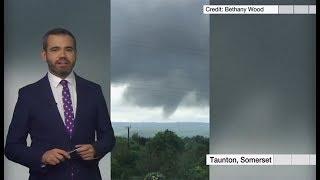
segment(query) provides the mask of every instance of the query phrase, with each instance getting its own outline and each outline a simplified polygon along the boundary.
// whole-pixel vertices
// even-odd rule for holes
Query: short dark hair
[[[56,28],[52,29],[45,33],[45,34],[42,39],[43,49],[44,50],[48,49],[47,48],[47,44],[48,38],[50,35],[67,35],[71,37],[73,39],[75,51],[76,49],[76,41],[75,37],[70,31],[63,28]]]

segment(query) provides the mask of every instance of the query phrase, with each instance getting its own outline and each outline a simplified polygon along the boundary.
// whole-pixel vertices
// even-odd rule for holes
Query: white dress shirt
[[[62,95],[63,86],[60,83],[62,79],[61,78],[56,76],[49,71],[48,73],[48,77],[52,92],[60,114],[64,124],[65,124],[65,119],[63,106]],[[68,81],[68,85],[70,92],[73,109],[74,115],[75,118],[76,114],[77,102],[77,98],[76,85],[75,76],[73,72],[72,72],[64,79]]]

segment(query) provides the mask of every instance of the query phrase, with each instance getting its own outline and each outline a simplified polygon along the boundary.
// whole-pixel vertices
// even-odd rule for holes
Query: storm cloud
[[[202,5],[206,3],[192,0],[165,1],[161,0],[148,1],[140,0],[135,0],[128,3],[121,1],[114,1],[110,4],[112,9],[111,16],[111,82],[114,84],[127,84],[127,88],[124,94],[126,100],[140,107],[162,107],[164,116],[167,117],[174,113],[185,97],[192,93],[195,97],[192,101],[184,104],[187,106],[208,106],[209,102],[209,17],[202,14]]]

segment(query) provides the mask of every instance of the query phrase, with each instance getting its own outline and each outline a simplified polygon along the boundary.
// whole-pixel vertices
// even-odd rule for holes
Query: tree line
[[[185,137],[183,138],[176,135],[173,131],[165,130],[166,131],[159,132],[153,137],[143,137],[136,133],[129,138],[116,136],[117,142],[112,152],[111,160],[112,174],[112,179],[115,180],[181,180],[202,180],[209,179],[209,169],[206,163],[206,154],[209,154],[209,138],[201,136]]]

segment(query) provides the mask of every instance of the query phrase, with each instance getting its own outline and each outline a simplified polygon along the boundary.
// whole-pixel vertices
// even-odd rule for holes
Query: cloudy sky
[[[209,17],[202,14],[202,5],[208,3],[205,1],[201,2],[192,0],[178,0],[173,2],[168,0],[156,0],[152,1],[138,0],[128,2],[124,1],[112,1],[111,7],[111,114],[113,121],[146,122],[209,122]]]

